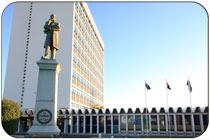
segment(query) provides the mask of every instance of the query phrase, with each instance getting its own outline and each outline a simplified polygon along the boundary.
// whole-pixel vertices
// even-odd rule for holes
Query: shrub
[[[20,117],[20,107],[18,103],[14,101],[6,99],[3,99],[2,102],[2,125],[4,129],[8,134],[12,134],[17,130],[18,122],[18,121]]]
[[[104,107],[99,105],[100,104],[93,104],[91,108],[94,109],[104,109]]]

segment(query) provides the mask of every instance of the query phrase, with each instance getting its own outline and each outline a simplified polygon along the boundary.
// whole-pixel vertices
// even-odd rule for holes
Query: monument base
[[[61,70],[59,63],[55,60],[47,59],[41,59],[41,60],[37,62],[39,69],[38,81],[37,92],[36,100],[34,117],[34,121],[33,125],[28,132],[29,136],[32,137],[46,137],[44,138],[51,137],[58,137],[60,134],[60,130],[57,125],[57,102],[58,82],[58,75]]]
[[[32,126],[30,130],[29,129],[28,134],[31,136],[29,137],[40,138],[44,138],[42,137],[49,138],[58,137],[60,134],[60,129],[56,126]]]

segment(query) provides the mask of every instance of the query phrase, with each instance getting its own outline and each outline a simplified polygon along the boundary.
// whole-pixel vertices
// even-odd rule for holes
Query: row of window
[[[79,54],[78,48],[77,50],[75,46],[73,50],[74,52],[74,57],[77,57],[83,65],[81,66],[85,67],[88,73],[87,73],[89,76],[89,73],[93,75],[93,77],[94,75],[97,80],[102,84],[103,84],[104,80],[103,82],[103,78],[104,77],[100,76],[100,74],[92,68],[95,68],[89,64],[91,63],[88,63],[85,59],[81,54],[80,52]],[[80,71],[80,67],[81,65],[79,64],[75,61],[74,60],[75,64],[78,64],[79,67],[77,67],[77,70]],[[76,65],[74,65],[73,65],[75,69],[76,69]]]
[[[95,46],[92,42],[87,33],[82,24],[82,23],[79,19],[76,13],[75,12],[75,17],[76,21],[75,24],[76,22],[77,27],[81,27],[79,28],[84,38],[85,41],[86,39],[88,44],[89,43],[91,48],[94,50],[92,50],[97,56],[97,57],[101,63],[103,62],[101,58],[103,58],[103,55],[97,54],[100,53],[96,50]]]
[[[100,99],[101,101],[103,98],[103,94],[101,93],[95,88],[89,84],[83,79],[79,77],[81,76],[76,75],[73,71],[72,78],[73,76],[72,83],[72,84],[76,85],[82,89],[83,90],[87,92],[88,93],[89,93],[94,97],[96,97]]]
[[[83,105],[90,107],[92,106],[90,105],[97,104],[101,104],[101,103],[93,98],[92,98],[81,92],[77,91],[74,89],[72,89],[72,101],[77,103]]]
[[[72,92],[72,106],[81,108],[81,106],[86,107],[91,107],[91,105],[95,104],[99,104],[99,105],[103,103],[103,90],[103,86],[99,83],[103,83],[103,53],[102,49],[99,45],[91,28],[78,2],[76,2],[75,17],[74,37],[75,39],[74,43],[74,47],[73,66],[72,81],[73,85],[74,85],[85,92],[79,92],[74,89]],[[84,94],[86,92],[87,93],[92,97],[91,99],[88,95]],[[77,75],[74,71],[75,70],[77,71],[79,75]],[[83,18],[83,23],[82,25],[81,19]],[[82,26],[85,25],[86,29]],[[80,15],[78,11],[78,10],[80,10]],[[79,18],[78,19],[77,12],[79,16]],[[84,24],[85,18],[86,22]],[[97,50],[95,46],[99,47],[97,48]],[[77,58],[76,56],[78,56],[78,60]],[[77,46],[80,45],[81,47]]]
[[[20,104],[22,108],[23,105],[24,95],[25,85],[26,73],[27,65],[28,51],[29,47],[29,43],[30,31],[31,23],[32,11],[33,3],[30,3],[29,17],[28,24],[28,28],[26,42],[25,58],[24,63],[23,79],[22,82],[22,89],[21,93],[22,91],[21,97],[21,99]]]
[[[92,78],[94,77],[92,77],[85,72],[84,71],[84,70],[80,68],[78,64],[74,61],[73,62],[73,72],[76,73],[75,69],[76,70],[77,70],[79,76],[81,76],[83,80],[87,80],[91,85],[101,92],[103,92],[103,86],[100,85],[97,81]]]
[[[86,64],[86,67],[90,69],[90,71],[94,71],[91,73],[95,73],[93,74],[96,75],[98,79],[102,82],[103,82],[103,73],[102,68],[99,74],[99,72],[94,66],[92,62],[88,59],[84,53],[80,48],[80,46],[79,48],[77,44],[74,40],[74,50],[73,50],[75,55],[79,55],[77,56],[81,59],[84,64]]]
[[[97,92],[98,91],[99,93],[103,93],[103,87],[99,87],[93,79],[88,76],[87,78],[87,73],[86,75],[83,71],[81,74],[79,73],[78,72],[76,76],[76,73],[73,69],[72,80],[72,84],[79,86],[77,87],[89,93],[90,92],[90,88],[95,88]]]
[[[72,79],[72,85],[77,87],[78,88],[82,91],[90,95],[91,95],[99,100],[103,101],[103,95],[98,92],[95,88],[91,88],[86,85],[80,81],[80,80],[73,76]]]
[[[101,51],[98,51],[102,54],[100,55],[103,56],[102,53],[103,55],[103,50],[102,49],[99,45],[99,44],[98,40],[97,40],[95,35],[92,30],[92,28],[91,28],[89,23],[87,19],[87,16],[85,16],[84,12],[83,12],[81,7],[79,3],[79,2],[74,3],[77,5],[75,6],[77,11],[78,8],[80,14],[81,14],[82,17],[89,30],[91,33],[91,34],[95,41],[99,50]]]
[[[96,72],[102,77],[103,77],[104,72],[102,68],[102,67],[98,66],[100,65],[95,65],[98,63],[91,58],[93,57],[90,57],[89,53],[85,51],[81,51],[85,49],[83,48],[82,47],[84,46],[81,46],[81,48],[75,46],[74,52],[82,61],[83,59],[85,63],[86,60],[87,64],[87,67],[89,67],[89,65],[90,65],[92,69]],[[74,40],[74,42],[77,42],[77,40]],[[79,45],[80,43],[78,42],[77,44]],[[75,39],[77,39],[76,37]],[[91,59],[88,59],[89,58]]]
[[[81,75],[87,79],[89,79],[90,83],[94,85],[96,87],[101,91],[103,91],[103,86],[101,84],[103,81],[98,82],[98,81],[85,67],[78,61],[76,57],[73,56],[73,68],[77,70],[79,72],[80,72]],[[94,75],[96,74],[94,73],[93,73]]]
[[[85,41],[87,41],[88,45],[89,43],[92,50],[92,52],[94,52],[97,56],[97,57],[100,61],[101,63],[102,61],[103,55],[101,56],[98,52],[98,50],[96,50],[95,46],[90,39],[87,33],[88,31],[86,33],[86,31],[83,26],[81,22],[77,16],[76,12],[75,15],[75,20],[78,22],[75,22],[77,27],[78,27],[83,36]]]
[[[75,95],[73,92],[72,99],[72,104],[71,102],[72,106],[72,107],[79,106],[77,107],[81,107],[84,108],[82,107],[86,108],[90,108],[91,104],[91,102],[89,100],[82,97],[78,97],[81,95]]]
[[[75,34],[75,37],[81,45],[81,48],[82,46],[84,50],[88,50],[86,51],[88,55],[89,53],[91,57],[90,58],[92,61],[97,67],[98,69],[99,67],[100,71],[104,72],[103,71],[103,67],[102,69],[103,63],[101,60],[101,65],[99,64],[97,60],[91,52],[88,46],[87,44],[86,46],[86,44],[82,38],[79,32],[76,28],[75,26],[74,30]]]
[[[81,110],[81,108],[85,109],[89,107],[86,106],[84,105],[75,104],[73,101],[72,106],[74,108],[80,108]]]
[[[84,122],[85,124],[86,130],[85,134],[86,133],[90,133],[90,126],[92,126],[92,133],[97,133],[97,123],[99,120],[99,133],[104,133],[104,127],[105,127],[106,133],[111,133],[111,126],[113,123],[113,133],[118,133],[120,128],[121,133],[122,132],[126,132],[126,122],[127,124],[128,132],[130,131],[134,131],[134,124],[135,126],[135,130],[138,131],[142,131],[142,127],[144,131],[150,129],[150,126],[148,126],[149,122],[149,117],[145,115],[141,116],[142,115],[135,115],[135,119],[134,120],[134,115],[128,115],[126,120],[126,115],[120,115],[119,117],[116,115],[113,116],[113,119],[111,119],[111,116],[107,115],[106,117],[102,116],[85,116],[85,123],[84,121],[84,116],[78,116],[80,117],[74,116],[72,118],[72,122],[73,128],[72,132],[77,134],[77,129],[79,129],[79,133],[83,133]],[[159,127],[160,131],[167,131],[166,124],[161,122],[165,119],[165,115],[159,115]],[[195,127],[195,131],[201,131],[201,126],[200,115],[194,115],[194,118],[198,118],[194,120]],[[156,120],[151,120],[151,130],[154,131],[158,131],[158,125],[157,115],[151,115],[152,118],[156,117]],[[208,115],[202,115],[203,121],[204,129],[205,131],[208,125]],[[182,124],[179,124],[179,119],[176,120],[176,125],[177,131],[183,131],[184,129]],[[188,131],[192,132],[192,125],[190,124],[185,123],[185,127],[186,131]],[[190,115],[185,115],[184,122],[191,121],[190,119],[191,119]],[[173,124],[171,125],[170,126],[170,131],[175,131],[175,125]],[[92,117],[92,122],[91,124],[90,117]],[[180,117],[175,117],[178,118]],[[76,126],[78,125],[79,127]],[[169,125],[168,128],[169,130]]]
[[[102,69],[104,65],[103,66],[103,62],[102,59],[97,58],[99,57],[94,57],[96,56],[96,52],[91,53],[90,49],[91,47],[91,46],[87,41],[87,45],[85,42],[85,38],[84,41],[81,33],[80,35],[80,30],[78,29],[77,31],[78,26],[77,28],[77,24],[74,29],[74,32],[77,34],[74,34],[75,39],[77,39],[77,40],[83,49],[88,54],[89,58],[93,61],[96,66],[97,63],[97,66],[101,69],[99,70],[104,70]],[[90,48],[88,47],[89,45],[90,47]],[[100,65],[99,63],[100,61]]]
[[[78,79],[74,76],[72,76],[72,84],[75,85],[82,90],[87,93],[90,93],[91,92],[90,87],[89,87],[83,83]]]

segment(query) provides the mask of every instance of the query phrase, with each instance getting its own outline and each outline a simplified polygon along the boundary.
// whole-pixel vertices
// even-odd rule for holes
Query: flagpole
[[[146,133],[148,137],[148,125],[147,120],[148,122],[147,117],[147,103],[146,90],[146,86],[145,89],[145,100],[146,112],[146,125],[147,129]]]
[[[169,136],[171,137],[170,123],[170,117],[169,112],[169,108],[168,95],[167,88],[168,84],[166,87],[166,91],[167,101],[168,115],[168,119],[169,125],[168,123],[169,127]],[[166,82],[167,82],[167,81],[166,80]]]
[[[193,131],[193,137],[195,137],[195,129],[194,120],[194,116],[192,112],[192,107],[191,94],[189,90],[190,103],[191,109],[192,125],[193,129],[192,127]]]

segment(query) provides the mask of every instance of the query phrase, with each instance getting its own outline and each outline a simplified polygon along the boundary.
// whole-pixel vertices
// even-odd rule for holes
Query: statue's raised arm
[[[50,49],[51,51],[51,57],[50,57],[51,59],[55,59],[55,55],[57,50],[59,49],[59,38],[58,33],[61,29],[60,24],[55,22],[56,17],[53,13],[52,15],[51,13],[50,18],[45,24],[44,27],[44,32],[46,35],[46,39],[44,45],[45,51],[45,55],[41,57],[44,59],[49,59],[49,55]]]

